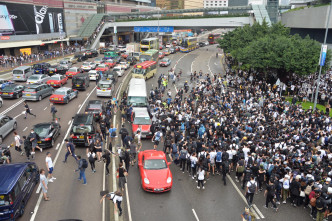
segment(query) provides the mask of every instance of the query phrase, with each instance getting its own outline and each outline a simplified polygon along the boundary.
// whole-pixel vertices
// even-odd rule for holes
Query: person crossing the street
[[[31,115],[35,117],[36,117],[36,115],[32,113],[31,112],[31,111],[26,101],[24,101],[25,115],[24,119],[28,118],[27,117],[27,114]]]

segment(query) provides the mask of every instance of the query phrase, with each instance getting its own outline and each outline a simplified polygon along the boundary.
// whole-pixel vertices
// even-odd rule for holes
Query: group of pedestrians
[[[160,148],[159,143],[163,143],[164,152],[170,153],[173,161],[178,164],[183,172],[188,172],[197,183],[197,188],[204,188],[211,175],[222,174],[225,186],[227,173],[236,177],[236,181],[240,182],[245,192],[249,207],[253,204],[254,195],[263,192],[266,198],[265,209],[271,202],[273,207],[277,212],[279,203],[289,203],[295,207],[303,206],[311,208],[311,216],[319,221],[329,216],[332,209],[332,186],[331,182],[332,172],[331,168],[332,124],[330,116],[320,111],[304,110],[301,105],[284,98],[280,92],[280,87],[273,85],[263,74],[242,72],[238,73],[227,72],[225,76],[218,74],[197,74],[187,94],[181,86],[174,97],[168,96],[161,90],[162,86],[160,81],[159,88],[150,91],[150,98],[149,102],[153,123],[151,127],[154,132],[154,148]]]

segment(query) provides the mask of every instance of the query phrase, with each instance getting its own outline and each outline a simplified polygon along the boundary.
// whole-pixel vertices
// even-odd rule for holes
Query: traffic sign
[[[138,26],[134,27],[134,32],[172,32],[174,31],[174,27],[168,26],[158,26],[160,27],[156,26]]]

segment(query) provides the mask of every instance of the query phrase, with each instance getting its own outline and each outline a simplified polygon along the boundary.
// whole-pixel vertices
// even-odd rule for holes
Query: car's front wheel
[[[42,100],[42,96],[40,95],[38,98],[39,102],[40,101]]]
[[[15,122],[13,126],[13,130],[16,130],[17,128],[17,123]]]

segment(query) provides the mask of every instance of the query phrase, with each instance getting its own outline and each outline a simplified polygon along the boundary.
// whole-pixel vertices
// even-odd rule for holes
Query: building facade
[[[204,0],[204,8],[222,7],[228,7],[228,0]]]

